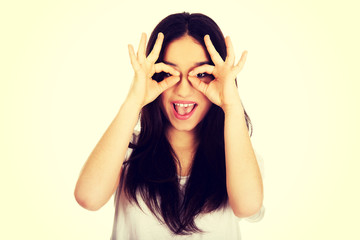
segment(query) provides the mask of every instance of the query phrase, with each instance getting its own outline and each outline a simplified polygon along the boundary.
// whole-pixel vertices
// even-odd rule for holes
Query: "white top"
[[[239,222],[241,219],[235,216],[229,204],[223,209],[214,211],[210,213],[201,214],[195,218],[196,226],[204,232],[200,233],[195,233],[191,235],[174,235],[168,228],[166,224],[160,223],[156,217],[151,212],[141,197],[138,197],[138,201],[141,209],[134,203],[129,202],[125,194],[118,189],[115,194],[115,213],[113,231],[111,239],[114,240],[133,240],[137,239],[144,240],[167,240],[171,239],[182,240],[212,240],[227,239],[232,240],[241,239],[239,226]],[[261,220],[264,214],[264,207],[262,207],[258,213],[246,219],[253,222]],[[256,155],[261,172],[263,172],[263,163],[262,158]],[[180,177],[180,185],[184,186],[187,180],[187,177]],[[128,157],[132,151],[130,150],[127,155]]]

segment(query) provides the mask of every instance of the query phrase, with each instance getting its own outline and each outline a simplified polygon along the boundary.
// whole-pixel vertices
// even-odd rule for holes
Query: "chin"
[[[174,128],[179,131],[190,132],[194,130],[196,128],[193,126],[171,126]]]
[[[192,123],[188,122],[190,123],[185,123],[185,122],[180,124],[176,123],[171,123],[170,121],[170,126],[175,129],[179,131],[188,132],[194,131],[196,129],[197,125],[197,124]]]

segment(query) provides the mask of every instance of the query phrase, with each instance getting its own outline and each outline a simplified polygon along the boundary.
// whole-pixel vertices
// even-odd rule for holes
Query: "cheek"
[[[201,80],[202,81],[208,84],[212,81],[214,80],[214,76],[212,75],[210,75],[206,77]]]
[[[168,109],[169,103],[169,92],[168,94],[165,90],[160,96],[160,107],[165,116],[167,116],[166,111],[167,107]]]

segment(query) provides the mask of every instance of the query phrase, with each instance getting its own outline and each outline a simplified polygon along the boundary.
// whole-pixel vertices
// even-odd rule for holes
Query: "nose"
[[[182,75],[180,80],[175,86],[175,93],[179,96],[184,98],[188,97],[192,95],[194,91],[194,89],[191,84],[187,77],[187,75],[183,74],[185,75]]]

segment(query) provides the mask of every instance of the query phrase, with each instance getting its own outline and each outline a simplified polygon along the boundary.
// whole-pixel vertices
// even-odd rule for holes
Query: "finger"
[[[144,61],[146,57],[145,54],[146,38],[147,38],[145,33],[142,33],[141,38],[138,49],[137,56],[138,59],[140,64]]]
[[[242,53],[242,55],[237,65],[236,64],[237,72],[240,72],[242,69],[245,63],[247,57],[247,53],[249,52],[245,51]]]
[[[189,76],[188,78],[191,83],[193,87],[202,93],[206,96],[206,93],[208,88],[208,84],[195,77]]]
[[[173,86],[180,80],[180,77],[178,76],[172,76],[170,77],[169,77],[158,83],[159,90],[159,94],[160,94],[164,91]]]
[[[197,67],[190,72],[189,75],[190,76],[195,77],[197,74],[202,73],[213,74],[215,67],[216,66],[210,65],[204,64],[206,65],[202,65],[198,67]]]
[[[232,42],[229,36],[228,35],[225,39],[226,46],[227,52],[227,56],[225,62],[229,64],[231,66],[233,66],[235,61],[234,49],[233,48]]]
[[[157,73],[164,72],[169,73],[174,76],[178,76],[181,74],[178,71],[171,66],[168,65],[161,62],[162,63],[159,63],[155,64],[155,72]]]
[[[128,46],[129,55],[131,63],[132,66],[135,71],[139,70],[140,66],[135,55],[135,52],[133,47],[130,43]]]
[[[219,54],[216,50],[213,44],[212,43],[209,35],[206,35],[204,38],[205,44],[209,53],[211,58],[215,65],[220,64],[222,64],[224,62],[220,55]]]
[[[163,33],[159,32],[158,35],[157,39],[151,52],[148,56],[148,60],[153,63],[155,63],[159,56],[161,49],[164,37]]]

